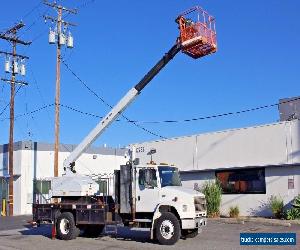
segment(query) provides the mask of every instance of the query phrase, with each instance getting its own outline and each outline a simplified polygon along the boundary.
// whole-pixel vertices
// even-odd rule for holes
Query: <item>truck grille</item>
[[[194,197],[194,201],[195,209],[196,212],[201,212],[206,211],[206,201],[204,197],[201,197],[197,196],[199,197]]]

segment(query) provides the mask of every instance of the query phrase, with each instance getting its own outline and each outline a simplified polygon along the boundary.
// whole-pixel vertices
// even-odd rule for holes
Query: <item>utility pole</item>
[[[6,57],[5,65],[5,69],[6,73],[11,72],[11,79],[1,78],[1,80],[5,82],[10,83],[11,87],[10,104],[10,118],[9,141],[9,146],[8,151],[9,157],[8,156],[9,167],[8,165],[9,171],[9,194],[8,198],[9,206],[9,216],[13,216],[14,198],[13,200],[14,192],[13,186],[14,182],[13,152],[14,132],[14,108],[15,88],[15,84],[28,85],[28,83],[21,81],[16,80],[16,76],[19,72],[23,77],[25,74],[25,68],[24,59],[30,59],[26,56],[17,54],[16,51],[17,44],[28,45],[32,42],[26,42],[19,39],[17,35],[18,30],[26,26],[21,22],[20,22],[0,35],[0,39],[2,39],[12,43],[12,53],[8,52],[0,51],[0,54],[4,54]],[[12,55],[12,64],[10,63],[10,59],[7,59]],[[20,59],[21,60],[21,64],[19,68]]]
[[[61,47],[65,45],[69,48],[73,48],[73,38],[70,32],[66,36],[66,30],[68,26],[76,26],[75,24],[68,22],[64,21],[62,15],[64,11],[70,14],[77,14],[77,9],[69,9],[60,5],[56,3],[51,3],[44,0],[44,4],[53,8],[57,11],[57,18],[49,16],[44,16],[45,21],[49,20],[56,23],[56,27],[52,31],[50,27],[49,40],[50,45],[56,43],[57,47],[56,58],[56,81],[55,104],[55,135],[54,158],[54,176],[57,177],[58,175],[58,160],[59,142],[60,120],[60,77],[61,55]],[[64,31],[61,29],[64,28]]]

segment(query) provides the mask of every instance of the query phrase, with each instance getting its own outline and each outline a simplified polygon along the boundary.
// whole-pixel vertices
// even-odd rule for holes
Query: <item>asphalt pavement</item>
[[[0,218],[0,249],[10,250],[11,249],[41,249],[45,250],[49,249],[62,249],[66,250],[71,249],[136,249],[140,250],[155,249],[173,249],[196,250],[200,249],[207,250],[230,250],[249,249],[253,250],[262,249],[300,249],[299,243],[296,246],[240,246],[240,241],[239,237],[241,232],[296,232],[298,241],[300,241],[300,225],[282,226],[266,225],[255,222],[246,222],[243,224],[229,224],[219,220],[208,220],[208,224],[201,234],[192,239],[180,240],[173,246],[162,246],[150,240],[150,234],[148,230],[123,228],[119,227],[117,237],[104,236],[96,238],[77,237],[77,239],[69,241],[51,240],[51,227],[48,225],[43,225],[38,228],[33,228],[25,223],[32,217],[24,216],[9,218]]]
[[[27,223],[32,220],[32,216],[30,215],[26,215],[22,216],[12,216],[14,217],[6,216],[7,217],[0,216],[0,231],[6,230],[19,229],[25,227],[26,227],[30,224]]]

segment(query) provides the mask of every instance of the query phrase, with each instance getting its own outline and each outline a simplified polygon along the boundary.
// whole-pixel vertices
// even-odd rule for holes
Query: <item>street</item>
[[[259,223],[249,222],[245,222],[245,224],[227,224],[218,220],[209,220],[207,226],[200,235],[193,239],[181,240],[174,246],[161,246],[149,240],[149,231],[138,229],[119,228],[117,237],[104,236],[97,238],[91,238],[79,237],[73,241],[50,240],[51,228],[49,225],[44,225],[39,228],[33,228],[26,223],[31,217],[22,216],[24,217],[4,218],[0,218],[0,249],[41,249],[45,250],[50,249],[62,249],[66,250],[71,249],[144,249],[185,249],[183,250],[196,249],[210,250],[217,249],[227,250],[244,249],[299,249],[299,246],[290,246],[278,247],[270,246],[266,247],[258,246],[253,246],[241,247],[239,244],[239,232],[296,232],[299,242],[300,226],[294,225],[290,227],[265,225]]]

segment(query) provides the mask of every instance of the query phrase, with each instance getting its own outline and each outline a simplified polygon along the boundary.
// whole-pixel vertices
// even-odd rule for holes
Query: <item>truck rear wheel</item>
[[[70,240],[75,239],[78,235],[79,237],[80,230],[76,227],[74,217],[72,213],[68,212],[65,212],[58,216],[56,224],[57,237],[60,239],[65,240]]]
[[[156,238],[160,244],[165,245],[172,245],[176,243],[179,240],[181,232],[180,231],[180,224],[177,218],[174,214],[169,212],[165,212],[158,218],[156,223],[155,226],[155,234]]]

